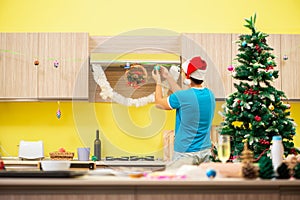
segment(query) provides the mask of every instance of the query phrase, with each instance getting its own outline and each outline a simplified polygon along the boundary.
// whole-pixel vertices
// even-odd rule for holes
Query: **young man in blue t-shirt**
[[[208,162],[211,154],[211,148],[210,131],[214,115],[215,105],[215,98],[213,92],[209,89],[202,86],[207,69],[207,64],[199,55],[188,60],[182,64],[182,69],[186,76],[186,79],[190,81],[190,88],[183,90],[179,90],[178,86],[174,86],[175,82],[168,74],[166,69],[162,67],[160,71],[156,70],[153,70],[152,75],[156,82],[155,101],[157,107],[166,110],[176,109],[176,120],[175,129],[174,148],[173,161],[175,162],[189,158],[195,162],[195,158],[198,164],[202,162]],[[169,85],[176,91],[167,97],[163,97],[161,83],[161,78],[160,74],[169,81]]]

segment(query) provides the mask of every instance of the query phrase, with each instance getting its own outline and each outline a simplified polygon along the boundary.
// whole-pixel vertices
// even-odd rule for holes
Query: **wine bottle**
[[[99,138],[99,130],[96,130],[96,139],[94,141],[94,155],[97,159],[98,161],[101,160],[101,140]]]

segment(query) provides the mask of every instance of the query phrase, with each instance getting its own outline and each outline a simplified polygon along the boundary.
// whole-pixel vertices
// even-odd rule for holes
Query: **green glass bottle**
[[[101,160],[101,141],[99,137],[99,130],[96,130],[96,139],[94,141],[94,155],[97,159],[98,161]]]

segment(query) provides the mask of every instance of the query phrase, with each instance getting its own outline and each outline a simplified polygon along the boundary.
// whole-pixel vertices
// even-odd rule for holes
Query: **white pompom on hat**
[[[195,79],[202,80],[204,81],[207,70],[207,65],[205,61],[199,56],[196,56],[186,61],[182,64],[182,68],[184,72],[185,72],[188,79],[191,77]]]

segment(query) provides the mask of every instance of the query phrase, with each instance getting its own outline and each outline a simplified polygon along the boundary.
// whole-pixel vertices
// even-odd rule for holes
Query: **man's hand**
[[[160,71],[163,78],[167,79],[169,76],[169,72],[167,68],[162,66],[160,66]]]
[[[159,71],[155,69],[155,70],[152,71],[152,76],[155,81],[157,84],[161,84],[161,77]]]

